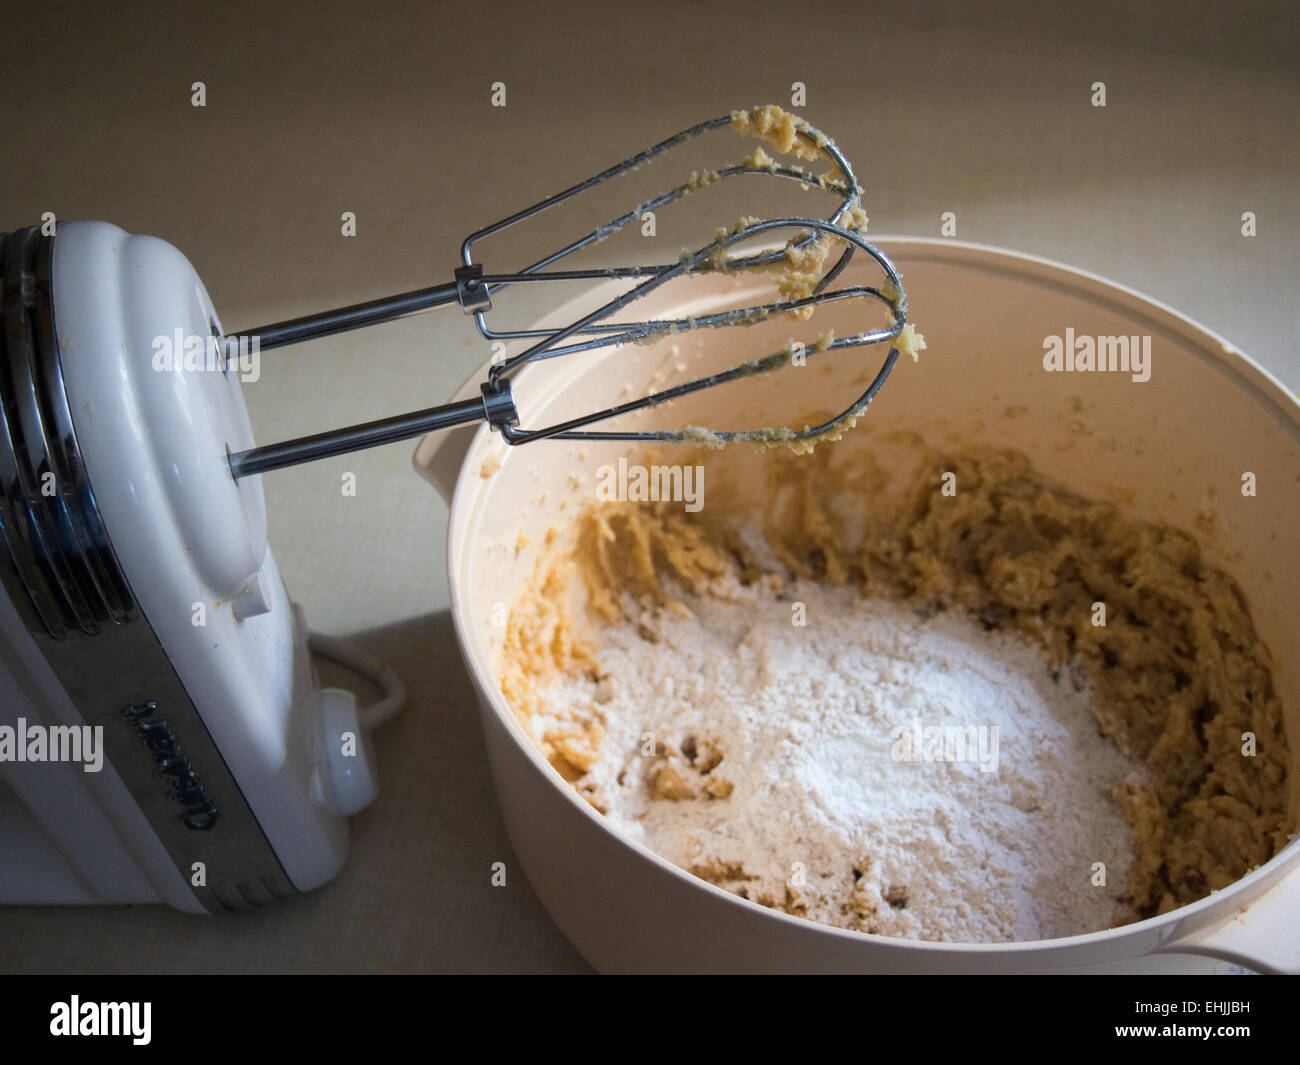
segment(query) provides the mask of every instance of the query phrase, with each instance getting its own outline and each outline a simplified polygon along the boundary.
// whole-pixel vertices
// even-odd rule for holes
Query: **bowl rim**
[[[1288,841],[1273,857],[1224,888],[1170,911],[1113,928],[1053,938],[986,943],[916,940],[840,927],[769,908],[695,876],[620,831],[576,791],[545,758],[499,690],[489,658],[462,617],[468,588],[460,572],[458,554],[477,538],[450,535],[459,525],[471,534],[482,515],[483,479],[471,473],[495,436],[486,423],[475,430],[461,463],[449,505],[447,560],[450,611],[461,654],[483,708],[490,707],[532,766],[593,824],[612,839],[684,885],[701,890],[760,919],[775,920],[804,935],[826,936],[857,947],[972,956],[1081,952],[1091,947],[1122,942],[1145,934],[1157,936],[1161,946],[1174,940],[1180,930],[1217,924],[1287,875],[1300,876],[1300,844],[1300,832],[1292,833]],[[1268,403],[1300,442],[1300,400],[1277,377],[1224,338],[1183,313],[1128,286],[1092,272],[1035,255],[975,242],[904,236],[872,237],[891,260],[893,247],[914,259],[921,257],[938,264],[976,267],[1061,289],[1152,319],[1163,318],[1204,360],[1250,388],[1261,402]],[[590,291],[554,309],[556,318],[572,316],[571,307],[590,301]],[[1296,751],[1289,750],[1289,773],[1297,772]],[[466,385],[477,391],[478,373]]]

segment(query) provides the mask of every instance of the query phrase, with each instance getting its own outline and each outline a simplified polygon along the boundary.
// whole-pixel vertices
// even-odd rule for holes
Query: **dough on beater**
[[[899,335],[894,341],[894,345],[901,354],[910,356],[914,362],[919,360],[919,352],[927,347],[924,337],[916,331],[915,326],[909,323],[904,326]]]
[[[811,145],[807,138],[799,136],[805,125],[801,120],[776,105],[769,104],[747,111],[736,111],[731,113],[731,126],[739,134],[756,136],[783,154],[792,155],[805,160],[815,160],[821,158],[825,140],[815,140]]]

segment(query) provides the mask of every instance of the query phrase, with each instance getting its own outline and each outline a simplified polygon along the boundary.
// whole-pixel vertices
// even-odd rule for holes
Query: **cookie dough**
[[[1123,894],[1134,918],[1157,915],[1229,886],[1278,852],[1293,829],[1287,810],[1288,749],[1267,651],[1257,637],[1242,593],[1230,576],[1206,564],[1195,538],[1180,530],[1139,521],[1113,506],[1043,483],[1023,454],[1003,450],[927,451],[922,466],[932,473],[888,506],[869,508],[865,528],[855,528],[835,501],[847,491],[871,500],[891,478],[863,449],[847,462],[832,463],[826,450],[805,458],[774,452],[767,467],[768,491],[738,489],[697,516],[666,505],[605,503],[585,513],[569,536],[557,536],[539,560],[536,580],[511,612],[498,674],[506,699],[525,722],[538,704],[538,692],[561,674],[600,675],[601,626],[645,622],[646,612],[683,610],[674,588],[706,595],[711,581],[730,573],[743,581],[807,579],[859,586],[866,595],[966,613],[989,628],[1020,633],[1037,643],[1052,663],[1081,665],[1096,689],[1092,710],[1099,731],[1146,770],[1143,780],[1114,781],[1112,792],[1132,830],[1137,856]],[[595,704],[573,707],[540,738],[546,757],[581,791],[584,776],[600,755],[601,717]],[[955,478],[955,495],[940,491],[944,473]],[[1254,755],[1242,753],[1246,733],[1254,736]],[[1105,604],[1105,625],[1095,624],[1097,604]],[[664,776],[663,788],[675,794],[679,782]]]

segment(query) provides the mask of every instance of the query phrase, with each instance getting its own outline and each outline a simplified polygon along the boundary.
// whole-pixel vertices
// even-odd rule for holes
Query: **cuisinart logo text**
[[[151,1002],[82,1002],[75,994],[68,1002],[54,1002],[51,1007],[50,1033],[54,1036],[130,1036],[134,1045],[147,1045],[151,1038]]]

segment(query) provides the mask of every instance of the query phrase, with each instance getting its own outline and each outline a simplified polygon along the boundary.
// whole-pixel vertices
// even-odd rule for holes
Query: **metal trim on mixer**
[[[51,288],[52,238],[42,238],[31,227],[9,237],[4,266],[4,311],[7,348],[6,373],[0,376],[4,413],[4,456],[16,476],[14,482],[6,478],[5,501],[19,502],[18,517],[25,518],[27,544],[36,550],[34,561],[43,580],[24,582],[29,596],[53,636],[61,637],[73,626],[88,634],[97,634],[101,623],[123,624],[134,615],[134,604],[106,536],[78,452],[55,340]],[[41,358],[42,352],[56,352],[55,358]],[[16,496],[9,486],[16,485],[22,493]],[[15,349],[26,357],[14,357]]]
[[[129,586],[103,524],[79,450],[63,378],[55,325],[52,286],[53,239],[31,227],[0,236],[3,330],[0,340],[0,533],[10,565],[0,564],[0,580],[34,641],[87,725],[103,727],[103,750],[195,896],[209,911],[247,909],[297,894]],[[205,883],[195,884],[195,862],[204,863]]]

